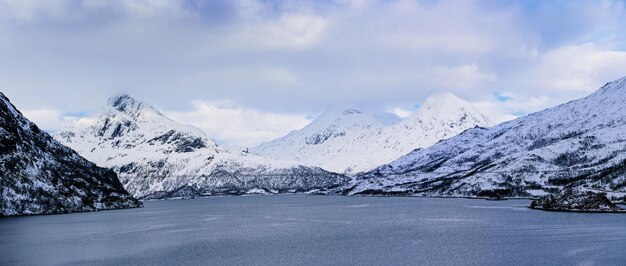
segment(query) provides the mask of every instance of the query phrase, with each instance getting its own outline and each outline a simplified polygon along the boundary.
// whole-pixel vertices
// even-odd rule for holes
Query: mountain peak
[[[53,139],[20,113],[4,94],[0,93],[0,152],[0,171],[2,175],[1,179],[3,193],[0,197],[0,216],[9,215],[42,214],[62,213],[82,211],[91,211],[105,209],[116,209],[124,207],[140,207],[140,203],[128,195],[114,173],[108,169],[100,168],[81,157],[73,150],[62,145]]]
[[[310,125],[316,125],[313,127],[324,126],[322,127],[333,126],[351,126],[358,125],[358,127],[369,127],[378,124],[392,124],[399,121],[401,119],[394,114],[384,113],[373,113],[354,108],[334,108],[336,109],[331,109],[323,113],[314,120]]]
[[[422,125],[425,121],[432,123],[436,122],[451,127],[466,128],[476,126],[487,126],[492,123],[487,117],[470,103],[462,99],[451,93],[437,93],[428,97],[417,111],[400,123],[404,126],[413,127]]]
[[[339,118],[340,117],[345,116],[362,114],[363,113],[361,110],[354,108],[332,108],[328,110],[327,110],[320,115],[319,117]]]
[[[159,115],[162,115],[157,109],[150,105],[145,104],[142,102],[134,98],[127,94],[121,94],[108,99],[107,106],[111,107],[120,112],[125,113],[133,117],[137,116],[141,110],[148,110]]]
[[[404,119],[390,113],[375,113],[368,111],[359,111],[349,108],[332,109],[322,114],[303,129],[295,131],[284,137],[253,148],[253,152],[283,160],[294,160],[309,165],[315,165],[333,171],[345,173],[355,173],[372,169],[377,166],[390,162],[418,148],[425,148],[441,140],[458,134],[465,130],[479,126],[485,126],[489,124],[481,113],[473,109],[470,103],[466,102],[451,94],[438,94],[430,98],[425,108],[429,111],[419,111]]]
[[[357,109],[351,108],[344,110],[342,114],[344,115],[359,114],[363,112]]]
[[[108,104],[114,107],[123,107],[129,104],[131,104],[139,102],[139,101],[127,94],[122,94],[111,97],[108,101]]]
[[[625,159],[623,148],[626,141],[623,136],[626,131],[626,113],[623,108],[626,104],[626,78],[621,78],[605,85],[592,95],[487,128],[470,130],[424,149],[415,151],[356,179],[367,181],[351,186],[350,193],[368,195],[362,191],[375,191],[378,195],[390,191],[412,195],[487,196],[541,196],[557,188],[570,187],[601,191],[624,191],[624,185],[620,186],[624,174],[623,163]],[[445,112],[442,116],[447,116],[452,112]]]
[[[447,92],[441,93],[436,93],[429,96],[424,102],[421,108],[428,109],[434,108],[438,106],[445,106],[446,108],[455,107],[466,106],[470,106],[470,103],[462,99],[451,93]]]

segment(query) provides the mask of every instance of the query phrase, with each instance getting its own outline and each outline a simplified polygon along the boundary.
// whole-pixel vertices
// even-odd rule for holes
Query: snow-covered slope
[[[130,196],[124,189],[113,171],[99,167],[80,156],[73,150],[62,145],[23,116],[1,92],[0,94],[0,216],[38,214],[48,214],[136,207],[142,206],[140,202]]]
[[[337,186],[348,180],[345,176],[334,174],[317,167],[307,167],[274,160],[249,153],[245,150],[237,151],[219,146],[200,130],[194,127],[180,124],[168,118],[153,107],[136,100],[126,95],[111,98],[102,112],[94,117],[84,119],[55,134],[55,138],[101,166],[113,168],[128,191],[139,198],[185,197],[198,195],[233,194],[256,192],[274,193],[289,191],[306,191]]]
[[[326,112],[304,128],[293,132],[282,138],[261,145],[252,149],[253,152],[283,160],[291,160],[308,165],[316,165],[332,171],[346,173],[355,173],[370,170],[376,167],[390,162],[416,149],[429,146],[440,140],[454,136],[469,128],[488,125],[490,121],[470,104],[451,94],[445,93],[429,97],[418,111],[403,120],[393,114],[373,114],[354,109]]]
[[[453,196],[521,196],[540,195],[558,190],[565,185],[617,192],[608,195],[619,196],[626,188],[626,77],[607,84],[588,97],[574,101],[489,128],[475,128],[425,149],[415,151],[395,161],[360,176],[354,185],[344,192],[350,194],[395,194]]]

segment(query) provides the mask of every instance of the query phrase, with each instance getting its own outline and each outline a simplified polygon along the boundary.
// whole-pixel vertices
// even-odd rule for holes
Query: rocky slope
[[[610,201],[604,193],[597,193],[590,191],[586,191],[577,189],[568,188],[559,193],[552,194],[537,200],[535,200],[531,203],[530,208],[551,211],[563,211],[586,212],[626,212],[626,211]]]
[[[428,147],[440,140],[454,136],[467,129],[479,126],[486,126],[490,123],[488,119],[468,103],[451,94],[438,94],[428,98],[416,113],[403,120],[393,114],[377,113],[368,113],[357,109],[336,110],[325,113],[301,130],[294,131],[282,138],[254,147],[251,151],[274,158],[284,160],[294,160],[299,163],[310,165],[316,165],[332,171],[351,174],[373,169],[378,166],[388,163],[418,148]]]
[[[1,92],[0,95],[0,216],[42,214],[50,214],[125,208],[142,206],[139,202],[128,194],[121,184],[113,171],[99,167],[83,158],[70,148],[65,147],[24,117]]]
[[[201,196],[223,194],[302,192],[342,185],[347,181],[347,177],[329,172],[317,167],[310,167],[278,161],[248,153],[246,149],[233,151],[218,145],[197,128],[180,124],[168,118],[152,106],[141,102],[127,95],[110,98],[102,112],[92,117],[86,118],[56,133],[55,138],[101,166],[112,168],[119,175],[123,185],[134,196],[140,198],[164,198]]]
[[[574,101],[489,128],[475,128],[425,149],[416,150],[391,163],[359,176],[355,182],[343,192],[347,194],[387,194],[453,196],[539,196],[558,191],[565,185],[605,191],[614,199],[623,197],[626,190],[626,107],[626,77],[607,84],[588,97]]]

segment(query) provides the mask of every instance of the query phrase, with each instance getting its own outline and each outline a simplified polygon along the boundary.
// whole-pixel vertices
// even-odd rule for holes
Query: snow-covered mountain
[[[194,127],[180,124],[168,118],[152,106],[138,101],[127,95],[110,98],[102,112],[93,117],[83,119],[55,134],[55,138],[101,166],[112,168],[119,176],[125,188],[134,196],[140,198],[153,198],[184,197],[223,194],[238,194],[255,192],[274,193],[293,191],[307,191],[337,186],[347,182],[347,177],[329,172],[317,167],[300,166],[296,164],[278,161],[249,153],[245,150],[236,150],[219,146],[200,130]]]
[[[607,84],[590,96],[488,128],[475,128],[425,149],[417,150],[397,160],[358,177],[357,181],[343,193],[352,194],[395,194],[449,196],[521,196],[542,195],[560,190],[565,185],[593,190],[608,191],[611,197],[622,197],[626,191],[626,77]]]
[[[479,126],[486,126],[490,123],[488,119],[478,111],[469,103],[449,93],[430,96],[418,111],[403,120],[393,114],[369,113],[354,109],[326,112],[304,128],[290,133],[286,136],[250,149],[254,152],[281,160],[291,160],[308,165],[316,165],[332,171],[351,174],[369,170],[390,162],[418,148],[427,147],[441,140],[457,135],[465,130]]]
[[[83,158],[71,149],[62,145],[23,116],[1,92],[0,95],[0,216],[39,214],[49,214],[135,207],[140,207],[141,203],[130,196],[122,186],[114,172],[108,169],[101,168]]]

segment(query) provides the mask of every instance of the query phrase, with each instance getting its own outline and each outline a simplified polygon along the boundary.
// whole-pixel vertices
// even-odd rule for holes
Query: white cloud
[[[247,87],[249,88],[270,87],[294,87],[302,84],[302,82],[296,74],[289,70],[284,68],[267,66],[247,66],[243,67],[227,67],[204,70],[184,78],[180,82],[180,86],[201,86],[207,88],[216,88],[223,89]]]
[[[413,114],[414,112],[414,111],[401,108],[397,107],[396,107],[386,111],[396,115],[401,118],[406,118]]]
[[[432,71],[425,72],[430,77],[423,76],[422,79],[431,79],[433,83],[437,84],[441,88],[454,88],[455,90],[472,89],[478,89],[487,85],[495,83],[497,81],[497,77],[491,73],[486,73],[478,68],[477,64],[465,64],[452,67],[444,66],[440,66],[434,67]]]
[[[474,102],[473,105],[482,113],[487,116],[493,125],[510,120],[517,118],[518,116],[511,114],[511,110],[503,103],[496,102],[490,101],[484,101],[480,102]]]
[[[505,102],[491,101],[483,101],[473,102],[473,105],[480,111],[489,118],[493,125],[510,120],[520,117],[522,115],[541,110],[549,106],[550,98],[546,96],[541,96],[537,97],[530,97],[529,99],[525,98],[520,99],[515,97],[513,97]]]
[[[25,109],[21,110],[25,117],[34,123],[40,128],[44,130],[53,131],[59,129],[66,124],[80,120],[80,117],[72,115],[65,114],[58,110],[52,108],[44,107],[34,109]]]
[[[193,125],[203,130],[209,136],[221,142],[231,144],[236,144],[244,146],[251,146],[283,136],[293,130],[302,128],[311,122],[305,115],[284,114],[264,112],[257,110],[248,108],[238,107],[228,101],[216,102],[209,102],[197,101],[193,103],[194,109],[186,112],[176,111],[168,111],[164,112],[166,115],[179,122]]]
[[[616,79],[626,76],[626,52],[603,49],[592,43],[585,44],[566,46],[549,51],[538,58],[537,62],[525,75],[530,78],[520,84],[520,87],[525,87],[534,89],[539,88],[546,90],[558,91],[591,92],[598,89],[598,85]]]
[[[326,21],[323,17],[305,13],[292,13],[280,15],[278,18],[270,19],[253,16],[246,19],[246,23],[241,25],[239,29],[225,36],[227,44],[232,48],[236,48],[248,50],[287,49],[301,49],[310,47],[318,43],[323,36],[327,25]]]
[[[235,117],[229,136],[217,128],[205,125],[216,138],[235,143],[254,143],[301,126],[302,114],[318,113],[330,108],[345,106],[365,106],[372,110],[384,110],[395,106],[394,113],[405,117],[413,104],[433,93],[448,91],[477,104],[496,121],[508,120],[515,114],[532,112],[583,96],[607,82],[626,75],[626,22],[623,1],[575,2],[458,1],[367,0],[305,1],[220,0],[212,1],[147,0],[143,1],[106,0],[59,1],[37,0],[0,0],[0,83],[4,92],[25,109],[30,110],[44,127],[53,128],[68,110],[94,111],[108,96],[119,93],[129,93],[180,114],[185,121],[201,123],[207,111]],[[236,106],[217,106],[214,100],[227,99],[237,102]],[[190,112],[183,112],[191,100],[203,100]],[[503,92],[508,99],[498,103],[493,92]],[[276,132],[265,128],[261,124],[278,123]],[[212,117],[226,128],[227,121]],[[50,106],[47,112],[40,110],[41,106]],[[260,115],[273,115],[265,121]],[[285,123],[272,121],[285,119]]]
[[[68,15],[66,7],[67,7],[68,1],[64,0],[2,0],[0,3],[0,18],[7,17],[14,19],[18,21],[31,22],[43,17],[63,18],[63,17]]]
[[[125,14],[128,18],[135,19],[141,19],[153,17],[174,17],[186,15],[191,15],[182,8],[182,1],[170,0],[145,0],[137,1],[115,0],[82,0],[80,6],[88,10],[99,12],[103,10],[116,10]]]
[[[507,85],[505,93],[508,99],[504,102],[484,101],[480,103],[486,112],[495,117],[495,121],[505,120],[512,114],[518,113],[525,114],[538,111],[585,96],[598,89],[607,82],[626,76],[626,52],[606,49],[594,44],[587,43],[578,45],[571,45],[560,47],[540,53],[528,66],[512,77],[507,77]]]

